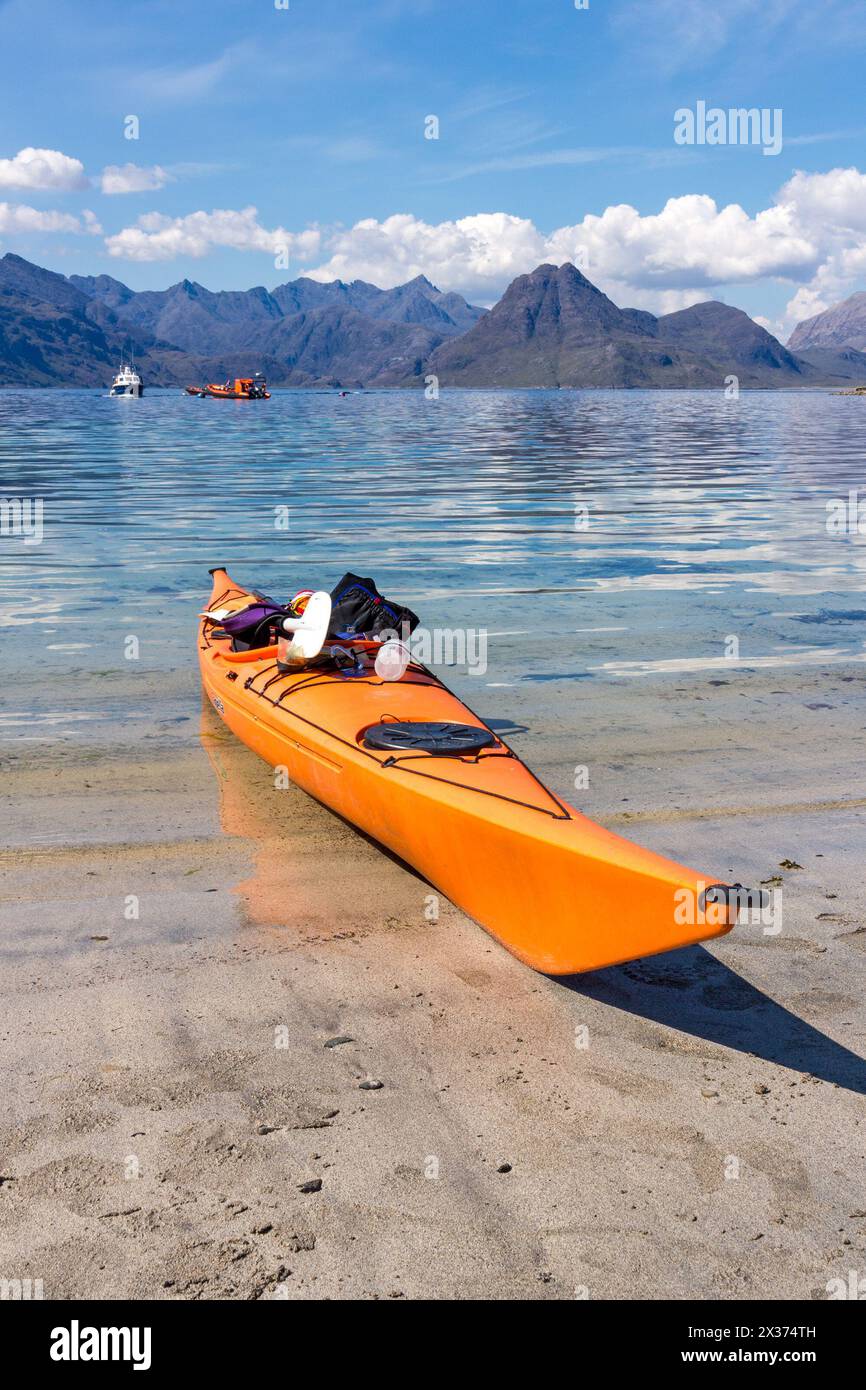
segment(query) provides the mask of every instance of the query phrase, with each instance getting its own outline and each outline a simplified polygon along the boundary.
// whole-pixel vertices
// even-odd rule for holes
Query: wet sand
[[[472,701],[486,716],[532,729],[511,739],[555,788],[601,822],[718,875],[783,883],[784,925],[778,937],[748,926],[717,942],[567,981],[529,972],[443,898],[430,921],[431,887],[296,789],[276,791],[270,771],[205,712],[200,730],[195,679],[186,671],[153,689],[104,686],[109,727],[26,731],[32,743],[3,742],[5,848],[0,857],[4,1105],[0,1143],[0,1275],[41,1280],[51,1298],[825,1298],[827,1281],[865,1266],[866,919],[861,664],[826,668],[719,672],[720,686],[692,676],[631,687],[628,681],[489,689]],[[170,718],[116,723],[153,697]],[[589,765],[590,789],[573,792],[574,765]]]

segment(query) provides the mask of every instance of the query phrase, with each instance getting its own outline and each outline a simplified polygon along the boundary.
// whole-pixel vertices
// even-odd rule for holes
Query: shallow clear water
[[[194,617],[209,593],[208,567],[225,562],[234,576],[282,598],[300,587],[331,587],[346,568],[374,576],[385,591],[415,607],[428,627],[482,627],[489,632],[488,670],[462,690],[587,681],[674,680],[724,658],[726,637],[737,635],[743,658],[768,666],[862,658],[866,535],[829,535],[826,505],[865,485],[866,400],[819,393],[745,393],[735,402],[719,392],[444,392],[436,402],[419,393],[277,393],[265,403],[202,401],[175,391],[149,391],[141,401],[108,398],[98,391],[0,391],[0,499],[43,499],[45,535],[37,545],[16,534],[0,535],[0,619],[5,670],[92,672],[126,669],[124,639],[139,637],[141,667],[153,671],[192,669]],[[37,680],[21,710],[6,686],[3,740],[23,736],[19,722],[42,707]]]

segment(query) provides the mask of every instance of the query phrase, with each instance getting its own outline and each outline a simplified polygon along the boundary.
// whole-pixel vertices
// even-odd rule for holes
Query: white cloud
[[[838,169],[821,174],[809,174],[798,171],[781,189],[777,200],[802,227],[808,228],[818,248],[817,262],[813,276],[805,277],[787,306],[783,328],[789,331],[802,319],[821,312],[862,285],[866,274],[866,176],[855,168]]]
[[[270,230],[259,225],[256,210],[199,212],[175,219],[150,213],[106,240],[111,255],[137,260],[169,260],[181,255],[200,257],[219,246],[274,254],[287,247],[293,262],[307,263],[322,257],[307,274],[320,281],[364,279],[389,288],[424,273],[444,290],[457,290],[478,303],[494,303],[512,279],[542,263],[572,261],[619,304],[667,312],[716,295],[722,287],[775,279],[796,287],[785,318],[789,327],[866,282],[866,176],[855,168],[816,173],[795,172],[768,207],[751,214],[736,203],[720,206],[706,194],[689,194],[669,199],[657,213],[644,214],[625,203],[546,233],[530,221],[500,211],[432,224],[404,212],[379,221],[368,217],[351,226],[292,233],[280,227]]]
[[[729,0],[721,6],[716,0],[655,0],[651,24],[647,23],[646,8],[637,0],[632,0],[614,12],[611,22],[616,36],[631,47],[640,49],[643,56],[667,73],[684,68],[701,68],[728,45],[731,35],[742,31],[743,25],[750,25],[752,30],[769,20],[772,27],[785,12],[796,4],[798,0],[776,0],[768,5],[766,0]]]
[[[174,218],[157,213],[147,213],[133,225],[105,238],[111,256],[137,261],[172,260],[179,256],[201,258],[217,247],[264,252],[274,255],[284,252],[303,260],[318,252],[320,234],[315,229],[296,234],[279,227],[270,231],[259,224],[256,209],[200,211]]]
[[[136,89],[163,103],[192,103],[207,95],[222,84],[240,57],[249,52],[249,45],[242,43],[228,47],[218,58],[184,66],[177,65],[147,70],[139,70],[134,74],[133,83]]]
[[[444,289],[454,289],[487,303],[497,298],[510,280],[542,263],[572,261],[618,302],[670,310],[704,297],[717,285],[758,279],[770,275],[804,278],[818,266],[817,245],[797,225],[786,208],[774,207],[751,217],[736,204],[720,208],[705,194],[669,199],[659,214],[642,215],[628,204],[609,207],[602,215],[588,214],[581,222],[544,234],[531,221],[502,213],[479,214],[451,222],[430,225],[408,214],[398,214],[379,222],[371,218],[332,232],[324,239],[330,258],[308,273],[317,280],[362,278],[389,288],[423,272]]]
[[[40,190],[74,191],[89,186],[82,162],[55,150],[27,147],[21,150],[12,158],[0,159],[0,187]]]
[[[612,158],[644,152],[630,147],[590,148],[578,147],[497,156],[475,163],[461,166],[431,182],[446,183],[460,180],[488,172],[508,172],[560,166],[571,166],[602,162]]]
[[[308,274],[319,280],[364,278],[388,287],[423,272],[444,289],[455,289],[486,304],[495,301],[513,276],[532,270],[538,263],[572,261],[618,303],[667,312],[713,296],[721,287],[772,278],[798,286],[785,317],[790,326],[847,293],[866,278],[866,176],[855,169],[837,169],[822,174],[796,173],[780,190],[770,206],[751,215],[737,203],[719,207],[708,195],[691,194],[669,199],[658,213],[642,214],[628,204],[616,205],[545,234],[530,221],[499,212],[431,225],[405,213],[377,222],[373,218],[329,233],[323,243],[330,257]]]
[[[0,202],[0,234],[21,234],[47,232],[70,232],[76,234],[86,234],[97,235],[101,234],[102,228],[91,211],[85,210],[80,218],[71,214],[55,211],[38,210],[25,205]]]
[[[387,289],[423,273],[444,289],[459,288],[476,296],[497,297],[513,277],[532,269],[544,258],[546,240],[530,221],[504,213],[481,213],[453,222],[428,224],[409,214],[396,214],[381,222],[366,218],[350,228],[333,230],[325,240],[330,259],[307,274],[318,281],[366,279]]]
[[[837,168],[822,174],[810,174],[799,171],[783,186],[777,200],[796,209],[799,217],[805,221],[830,227],[853,229],[866,234],[866,176],[853,167],[845,169]]]
[[[625,46],[627,59],[667,75],[684,71],[693,80],[696,74],[721,65],[764,73],[782,67],[791,54],[815,54],[826,49],[851,49],[862,44],[862,5],[856,0],[821,0],[821,4],[803,4],[801,0],[715,0],[655,0],[651,8],[642,0],[628,0],[612,11],[610,22],[616,38]]]
[[[111,165],[105,167],[100,177],[100,184],[103,194],[114,195],[159,190],[171,179],[169,173],[158,165],[148,168],[138,166],[131,162],[121,166]]]
[[[547,240],[552,260],[570,259],[577,247],[585,247],[589,266],[603,276],[647,289],[685,289],[758,279],[768,275],[798,277],[815,267],[818,249],[784,207],[772,207],[751,217],[736,203],[721,208],[707,195],[691,194],[668,200],[660,213],[643,216],[627,204],[607,208],[601,216],[587,215],[579,225],[560,229]]]

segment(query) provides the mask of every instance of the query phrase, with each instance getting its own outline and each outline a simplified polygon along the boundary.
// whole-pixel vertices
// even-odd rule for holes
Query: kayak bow
[[[276,665],[274,646],[237,652],[208,615],[202,615],[199,643],[201,673],[205,694],[232,732],[272,766],[286,768],[293,782],[406,861],[529,966],[553,976],[588,971],[722,935],[733,925],[737,914],[726,886],[601,828],[549,791],[514,752],[427,669],[412,661],[397,681],[321,666],[283,673]],[[479,733],[445,754],[404,746],[386,734],[392,722],[464,726]],[[209,611],[224,616],[247,605],[254,596],[219,568],[214,571]]]

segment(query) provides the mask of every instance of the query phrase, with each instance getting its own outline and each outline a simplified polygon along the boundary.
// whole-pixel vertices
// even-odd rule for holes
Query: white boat
[[[139,397],[143,394],[144,388],[141,378],[133,366],[122,364],[112,383],[109,394],[111,396],[126,396]]]

